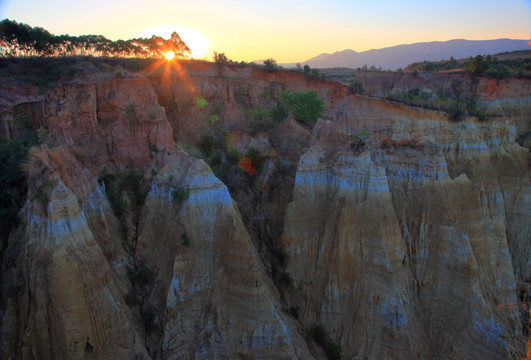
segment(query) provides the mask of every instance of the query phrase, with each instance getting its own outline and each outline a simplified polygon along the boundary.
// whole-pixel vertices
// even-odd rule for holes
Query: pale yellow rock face
[[[191,158],[184,153],[178,153],[176,159],[165,167],[154,180],[141,216],[139,240],[136,252],[137,257],[155,273],[154,287],[148,298],[150,303],[157,311],[160,321],[164,326],[159,346],[160,356],[167,359],[195,358],[200,359],[224,358],[279,359],[310,358],[306,345],[281,309],[270,282],[266,278],[257,254],[243,225],[240,215],[225,186],[215,177],[204,162]],[[177,189],[189,190],[189,197],[180,203],[172,202],[172,193]]]
[[[408,272],[405,264],[406,248],[403,242],[388,186],[384,168],[372,162],[368,152],[359,155],[348,149],[348,137],[334,123],[318,123],[317,135],[319,139],[301,159],[295,181],[295,193],[293,201],[288,208],[285,230],[282,240],[288,259],[287,271],[293,282],[292,307],[299,307],[304,324],[309,328],[314,324],[322,324],[334,341],[341,343],[346,359],[358,354],[372,358],[385,358],[408,353],[411,345],[419,343],[417,336],[411,328],[413,306],[408,287]]]
[[[514,268],[520,281],[530,267],[528,227],[530,214],[529,180],[525,172],[525,150],[515,144],[510,124],[503,119],[482,124],[471,119],[458,123],[449,122],[443,114],[422,110],[362,97],[345,98],[332,112],[334,121],[319,121],[314,130],[314,143],[300,161],[295,181],[295,196],[288,209],[282,243],[288,257],[286,270],[293,283],[289,298],[290,306],[299,306],[303,325],[322,324],[334,342],[341,344],[345,358],[387,358],[502,359],[518,356],[512,351],[523,347],[517,309],[497,310],[499,304],[516,303]],[[366,131],[373,137],[361,151],[349,145]],[[380,138],[385,136],[396,139],[398,143],[395,147],[380,149]],[[416,136],[423,145],[399,145],[398,139]]]
[[[84,176],[80,166],[70,154],[63,150],[50,151],[43,148],[30,161],[30,178],[37,188],[31,191],[29,198],[21,213],[23,217],[21,225],[11,240],[7,258],[12,262],[3,278],[13,285],[4,321],[12,326],[2,328],[3,345],[2,354],[4,358],[40,359],[129,358],[139,355],[147,356],[143,341],[143,333],[138,331],[138,320],[125,304],[124,297],[127,288],[123,278],[125,260],[123,251],[106,242],[106,238],[117,236],[116,232],[105,230],[110,208],[103,189]],[[60,164],[53,161],[59,155],[64,158],[64,163],[78,166],[69,169],[70,176],[77,178],[77,184],[85,184],[76,191],[87,195],[78,197],[66,186],[59,170]],[[93,231],[95,223],[99,229]]]

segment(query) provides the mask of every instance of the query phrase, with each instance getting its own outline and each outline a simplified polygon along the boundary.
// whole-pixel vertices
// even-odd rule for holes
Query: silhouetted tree
[[[488,67],[488,65],[480,54],[475,57],[470,59],[467,63],[465,69],[469,73],[474,76],[481,76],[485,71]]]
[[[270,58],[264,61],[264,70],[268,72],[273,72],[278,70],[278,66],[276,60],[272,58]]]
[[[175,31],[168,40],[155,36],[148,39],[144,38],[112,41],[100,35],[91,35],[77,36],[62,35],[56,36],[39,27],[33,27],[6,19],[0,22],[0,39],[3,43],[0,49],[0,56],[66,56],[81,55],[150,58],[161,58],[168,51],[173,51],[176,57],[181,58],[191,55],[191,51],[185,43]]]
[[[221,75],[222,77],[225,66],[230,62],[224,53],[218,53],[214,51],[214,60],[216,67],[217,72],[220,77]]]

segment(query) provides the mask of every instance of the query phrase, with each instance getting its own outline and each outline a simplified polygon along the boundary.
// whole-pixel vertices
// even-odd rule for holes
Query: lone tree
[[[224,53],[218,53],[214,51],[214,61],[216,65],[216,69],[219,76],[222,76],[225,66],[230,62]]]
[[[465,69],[469,73],[474,76],[480,76],[487,70],[488,66],[487,62],[484,59],[481,55],[477,55],[476,57],[470,59],[467,63]]]
[[[264,61],[264,70],[268,72],[273,72],[278,70],[278,66],[276,60],[272,58],[270,58]]]

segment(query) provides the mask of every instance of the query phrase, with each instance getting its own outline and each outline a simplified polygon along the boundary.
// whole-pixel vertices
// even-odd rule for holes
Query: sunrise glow
[[[182,26],[176,25],[166,25],[164,26],[159,26],[151,28],[140,33],[137,37],[149,38],[154,35],[159,36],[165,39],[170,39],[172,32],[177,32],[180,37],[186,44],[190,48],[193,58],[198,59],[204,57],[210,46],[209,40],[199,31]]]
[[[175,54],[173,51],[169,51],[165,53],[165,58],[168,60],[172,60],[174,58]]]

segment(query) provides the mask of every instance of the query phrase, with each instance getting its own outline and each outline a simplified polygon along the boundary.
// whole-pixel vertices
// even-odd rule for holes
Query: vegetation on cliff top
[[[432,61],[426,61],[413,63],[407,66],[404,70],[409,72],[428,73],[459,71],[465,71],[474,76],[483,76],[500,79],[510,77],[531,78],[531,51],[521,51],[521,52],[498,54],[493,56],[489,55],[485,56],[478,55],[470,58],[457,60],[452,57],[450,59],[436,62]]]

